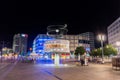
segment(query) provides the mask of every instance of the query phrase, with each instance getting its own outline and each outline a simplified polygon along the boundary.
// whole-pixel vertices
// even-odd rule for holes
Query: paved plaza
[[[76,66],[75,62],[71,62],[73,63],[67,63],[67,65],[56,66],[48,64],[49,65],[45,64],[40,64],[24,63],[7,63],[3,64],[3,63],[1,64],[0,62],[0,80],[120,80],[120,71],[118,71],[112,70],[112,68],[111,64],[89,64],[89,66]]]

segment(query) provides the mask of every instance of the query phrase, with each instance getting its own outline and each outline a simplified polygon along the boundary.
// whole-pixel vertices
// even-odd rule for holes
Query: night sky
[[[48,2],[36,2],[32,0],[33,1],[21,2],[13,1],[6,2],[4,1],[0,6],[2,8],[0,12],[0,29],[1,27],[0,34],[0,41],[4,41],[9,42],[9,46],[11,46],[12,45],[13,35],[19,33],[25,33],[29,35],[28,42],[29,45],[27,46],[31,47],[33,39],[38,35],[36,34],[46,34],[47,29],[45,28],[50,25],[61,24],[67,24],[68,26],[68,34],[77,34],[85,32],[94,32],[96,36],[99,33],[103,33],[107,34],[107,32],[106,30],[108,26],[120,16],[120,0],[100,0],[78,1],[80,2],[61,1],[51,2],[51,0]]]

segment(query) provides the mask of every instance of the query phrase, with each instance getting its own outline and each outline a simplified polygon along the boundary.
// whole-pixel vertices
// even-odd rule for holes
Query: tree
[[[106,45],[103,50],[104,52],[105,57],[106,56],[115,55],[117,54],[117,50],[111,45]],[[101,48],[97,48],[99,49],[95,49],[91,52],[91,56],[95,56],[93,57],[98,56],[102,56],[102,53]]]
[[[11,49],[10,48],[9,53],[13,53],[13,50]]]
[[[85,50],[83,46],[80,46],[76,48],[75,53],[75,54],[78,59],[79,61],[80,59],[80,55],[83,55],[85,52]]]
[[[90,56],[95,56],[93,57],[98,56],[97,51],[97,49],[95,49],[91,51]]]
[[[104,48],[104,55],[107,56],[113,55],[117,55],[117,50],[111,45],[106,45]]]
[[[90,55],[95,57],[100,56],[101,56],[101,51],[102,53],[101,48],[99,48],[97,49],[92,50]]]
[[[103,49],[99,48],[97,50],[97,56],[103,57],[102,56],[102,50]]]
[[[75,55],[82,55],[86,52],[83,46],[78,46],[80,47],[77,47],[75,51]]]

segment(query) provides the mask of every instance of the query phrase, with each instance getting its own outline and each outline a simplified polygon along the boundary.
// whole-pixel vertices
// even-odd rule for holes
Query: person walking
[[[83,55],[82,54],[80,59],[81,63],[81,66],[83,66],[85,62],[84,59],[85,61],[85,56]]]

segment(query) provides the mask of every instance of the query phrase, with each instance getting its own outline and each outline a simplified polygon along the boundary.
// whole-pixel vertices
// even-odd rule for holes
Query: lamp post
[[[99,33],[98,38],[101,42],[102,54],[102,63],[104,63],[104,58],[103,45],[103,41],[105,40],[105,36],[101,34],[100,35]]]

